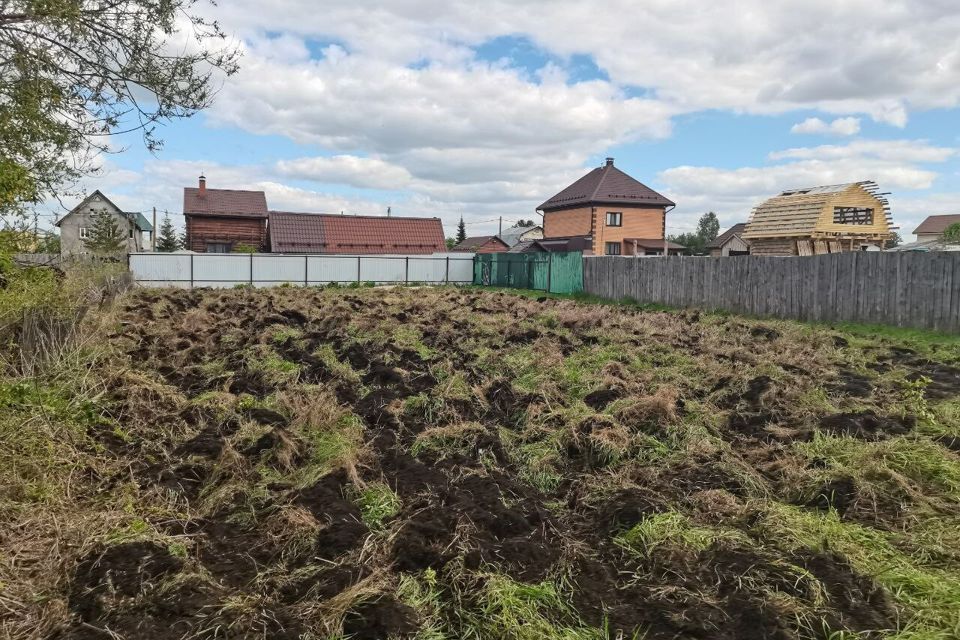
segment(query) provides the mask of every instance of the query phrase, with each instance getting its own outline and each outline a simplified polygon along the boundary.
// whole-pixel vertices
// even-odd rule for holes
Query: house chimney
[[[204,175],[199,175],[199,196],[206,196],[206,179]]]
[[[607,157],[605,162],[606,166],[613,166],[614,162],[614,158],[612,157]]]

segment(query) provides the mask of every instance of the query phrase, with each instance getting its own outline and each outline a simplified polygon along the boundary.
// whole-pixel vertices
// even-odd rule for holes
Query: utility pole
[[[502,235],[502,216],[499,217],[498,235]]]
[[[151,251],[156,252],[157,221],[157,213],[156,208],[154,205],[152,216],[152,221],[153,229],[151,233]]]

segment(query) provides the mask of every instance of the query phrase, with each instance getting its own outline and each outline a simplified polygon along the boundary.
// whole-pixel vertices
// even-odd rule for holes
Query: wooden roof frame
[[[855,238],[882,241],[890,238],[894,229],[888,200],[874,181],[862,181],[853,183],[789,190],[765,201],[754,208],[742,237],[746,240],[804,238],[831,240]],[[834,207],[872,208],[874,212],[872,224],[840,224],[833,221]]]

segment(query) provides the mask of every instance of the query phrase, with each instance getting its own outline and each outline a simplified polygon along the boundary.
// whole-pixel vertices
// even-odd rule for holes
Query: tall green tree
[[[902,243],[902,238],[898,232],[894,231],[890,239],[888,239],[884,245],[884,249],[890,249],[894,248],[898,246]]]
[[[515,228],[528,227],[537,226],[535,222],[532,219],[528,220],[520,219],[511,227]]]
[[[0,216],[20,216],[28,204],[69,194],[71,182],[94,169],[96,155],[108,150],[110,134],[139,131],[148,150],[157,151],[163,142],[156,134],[158,124],[190,115],[210,105],[221,74],[236,72],[239,50],[227,42],[217,23],[200,15],[197,5],[207,0],[0,0]]]
[[[709,243],[716,239],[719,234],[720,226],[718,219],[715,213],[711,211],[702,215],[698,222],[696,234],[704,245]]]
[[[92,253],[100,255],[110,255],[122,253],[125,249],[131,223],[126,220],[124,225],[116,216],[104,210],[100,210],[92,214],[93,225],[90,229],[87,237],[83,241],[84,246]]]
[[[174,227],[171,219],[169,213],[165,213],[159,229],[156,246],[157,251],[162,252],[175,252],[183,247],[181,240]]]
[[[705,253],[705,246],[716,239],[719,234],[719,222],[714,212],[707,212],[702,215],[698,221],[696,232],[679,234],[668,236],[668,240],[684,246],[692,255],[699,255]]]
[[[466,238],[466,234],[465,223],[463,217],[461,216],[457,229],[456,242],[458,244],[462,243]]]

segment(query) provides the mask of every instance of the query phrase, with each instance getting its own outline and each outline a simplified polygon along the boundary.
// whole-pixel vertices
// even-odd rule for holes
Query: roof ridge
[[[590,201],[596,200],[596,199],[601,187],[606,179],[608,172],[606,170],[614,166],[611,164],[610,164],[597,168],[600,170],[601,174],[593,192],[590,196]]]
[[[261,189],[260,190],[252,189],[229,189],[223,188],[205,187],[205,192],[216,191],[229,191],[233,192],[256,193],[265,193],[265,191]],[[185,190],[200,191],[199,187],[184,187]]]
[[[268,210],[267,214],[297,215],[319,217],[348,218],[394,219],[413,220],[440,220],[439,216],[404,216],[364,214],[355,215],[351,214],[319,213],[290,211]]]

